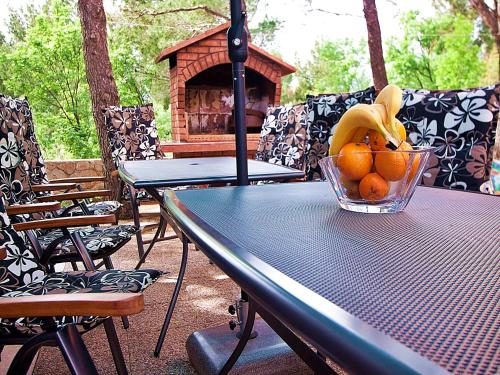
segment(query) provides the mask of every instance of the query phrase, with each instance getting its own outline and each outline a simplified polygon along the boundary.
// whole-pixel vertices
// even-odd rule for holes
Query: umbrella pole
[[[238,185],[249,185],[248,176],[247,147],[247,132],[245,114],[245,76],[244,63],[240,62],[234,62],[233,67],[234,103],[235,136],[236,144],[237,179]]]
[[[237,185],[249,185],[248,176],[247,147],[247,134],[245,112],[245,68],[244,64],[248,56],[248,36],[245,27],[246,13],[242,8],[242,0],[230,0],[231,22],[231,26],[228,30],[227,35],[228,51],[229,57],[232,63],[232,69],[234,100],[234,113],[235,129],[236,151],[237,175]],[[240,324],[240,335],[246,322],[248,303],[248,296],[245,291],[241,290],[241,298],[236,302],[235,306],[239,310]],[[252,338],[257,336],[257,332],[252,332]]]
[[[230,0],[231,16],[231,26],[228,30],[227,34],[228,52],[232,64],[234,103],[235,138],[236,144],[237,180],[238,185],[248,185],[247,139],[245,113],[245,68],[244,64],[248,55],[248,47],[247,34],[245,27],[246,12],[242,11],[242,5],[241,0]]]

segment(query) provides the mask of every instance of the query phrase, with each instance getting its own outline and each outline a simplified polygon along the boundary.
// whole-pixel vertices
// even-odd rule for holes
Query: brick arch
[[[226,64],[230,64],[231,62],[226,52],[219,52],[217,53],[209,54],[193,62],[185,67],[180,74],[183,76],[184,81],[187,81],[193,77],[206,70],[217,65]],[[264,77],[276,84],[280,84],[280,77],[277,71],[270,65],[263,63],[252,55],[249,56],[245,64],[246,67],[251,69],[262,75]]]

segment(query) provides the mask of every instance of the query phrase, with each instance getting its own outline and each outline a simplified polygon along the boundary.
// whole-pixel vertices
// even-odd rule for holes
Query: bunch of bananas
[[[389,84],[380,92],[376,99],[374,104],[359,104],[350,108],[342,117],[334,129],[332,137],[332,142],[329,149],[330,156],[339,154],[342,147],[348,143],[358,143],[363,141],[370,130],[376,132],[382,136],[386,143],[384,146],[395,151],[399,147],[406,138],[406,131],[400,121],[395,118],[400,109],[402,100],[402,90],[395,85]]]

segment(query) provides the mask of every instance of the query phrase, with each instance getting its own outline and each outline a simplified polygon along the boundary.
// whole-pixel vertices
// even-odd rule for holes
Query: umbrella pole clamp
[[[239,329],[236,334],[236,338],[241,338],[248,316],[249,303],[248,300],[241,298],[235,300],[235,304],[228,306],[228,312],[232,315],[236,315],[236,319],[231,320],[229,323],[229,327],[231,330],[235,330],[237,326]],[[258,331],[252,331],[249,338],[250,339],[256,338],[258,335]]]

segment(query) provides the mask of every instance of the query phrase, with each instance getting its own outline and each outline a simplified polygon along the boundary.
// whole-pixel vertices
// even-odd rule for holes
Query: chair
[[[339,121],[342,115],[351,107],[359,103],[373,104],[376,94],[374,86],[367,89],[351,93],[323,94],[316,96],[308,96],[306,101],[308,113],[307,130],[306,163],[306,180],[311,181],[324,179],[318,162],[323,158],[328,156],[329,144],[334,127]]]
[[[435,151],[423,176],[422,185],[479,192],[481,185],[489,179],[498,117],[500,98],[500,84],[478,88],[459,90],[423,90],[403,89],[403,103],[397,118],[405,125],[410,142],[416,146],[435,146]]]
[[[48,195],[49,192],[58,190],[67,191],[74,189],[83,190],[79,184],[84,183],[104,181],[104,177],[74,177],[65,179],[49,180],[41,150],[36,138],[34,123],[32,116],[32,112],[27,99],[23,98],[13,98],[0,93],[0,123],[4,131],[8,131],[13,133],[23,152],[28,166],[28,173],[32,187],[37,196],[41,196]],[[112,201],[103,201],[91,202],[87,199],[94,198],[101,198],[109,195],[108,191],[99,190],[97,191],[88,191],[80,196],[86,197],[77,200],[73,200],[73,204],[61,210],[59,215],[68,216],[95,214],[109,214],[117,212],[121,206],[120,202]]]
[[[146,104],[137,106],[113,106],[102,109],[108,136],[108,140],[116,168],[124,161],[137,160],[149,160],[162,159],[164,156],[160,148],[160,143],[154,117],[153,104]],[[140,203],[148,203],[153,202],[157,204],[145,191],[136,191],[132,186],[125,186],[121,180],[121,189],[123,192],[123,197],[130,200],[134,223],[137,228],[141,228],[141,222],[139,210]],[[138,266],[140,266],[156,241],[168,240],[177,237],[173,236],[165,237],[166,223],[159,227],[153,240],[144,241],[141,230],[136,232],[139,256],[141,259]],[[150,245],[146,251],[144,251],[144,245]]]
[[[90,369],[89,373],[97,373],[80,336],[101,324],[104,325],[118,375],[127,372],[111,316],[124,316],[139,313],[143,308],[142,296],[128,296],[124,293],[141,293],[160,276],[160,272],[153,270],[122,271],[118,270],[95,271],[89,255],[81,244],[81,239],[76,231],[70,234],[71,238],[90,271],[80,271],[51,273],[41,264],[37,255],[28,247],[17,231],[53,228],[66,228],[74,225],[75,218],[60,218],[23,223],[11,224],[2,198],[0,202],[0,350],[4,345],[24,344],[12,363],[9,374],[26,373],[38,349],[44,345],[58,345],[63,353],[65,359],[73,373],[78,373],[78,369]],[[114,216],[83,216],[85,220],[98,224],[107,221],[112,223]]]
[[[308,112],[305,104],[298,104],[291,106],[278,106],[269,108],[263,123],[255,158],[257,160],[290,167],[303,171],[305,167],[305,155],[307,131],[307,124]]]
[[[50,267],[57,263],[66,262],[72,262],[76,269],[76,262],[81,261],[81,257],[70,238],[71,233],[76,232],[82,237],[83,244],[94,260],[102,260],[108,269],[113,268],[110,256],[130,240],[131,236],[135,234],[136,228],[130,225],[99,227],[85,219],[74,217],[72,222],[75,228],[46,230],[42,232],[28,232],[27,236],[34,250],[39,253],[41,262]],[[55,201],[65,199],[76,199],[86,192],[79,192],[60,194],[53,196],[36,197],[31,187],[28,164],[16,141],[14,133],[2,127],[0,134],[0,162],[2,167],[0,171],[0,191],[4,196],[8,205],[16,209],[15,220],[24,222],[42,217],[32,210],[23,210],[15,205]],[[82,227],[83,222],[88,224]]]

